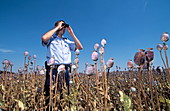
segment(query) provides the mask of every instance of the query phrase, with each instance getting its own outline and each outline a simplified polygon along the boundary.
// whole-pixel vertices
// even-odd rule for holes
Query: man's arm
[[[71,26],[67,27],[68,31],[74,40],[74,41],[76,45],[76,49],[80,49],[79,50],[83,49],[83,47],[81,43],[75,35],[71,27],[69,27]]]
[[[49,39],[53,36],[56,31],[62,28],[62,23],[61,22],[57,25],[59,26],[57,26],[53,29],[45,33],[42,37],[42,41],[45,43],[47,43]]]

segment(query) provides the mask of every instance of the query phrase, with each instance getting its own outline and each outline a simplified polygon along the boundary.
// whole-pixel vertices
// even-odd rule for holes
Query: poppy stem
[[[162,51],[160,49],[160,55],[165,68],[166,69],[167,68],[164,60],[162,56]]]
[[[139,105],[139,109],[143,109],[142,106],[141,93],[141,67],[139,67],[138,70],[138,97]]]
[[[52,103],[52,95],[53,97],[52,90],[52,73],[53,67],[51,65],[50,70],[50,98],[49,111],[51,109]]]
[[[166,60],[167,70],[167,76],[169,83],[170,81],[170,69],[168,61],[168,58],[166,50],[164,50]]]
[[[153,110],[154,111],[155,111],[155,107],[153,97],[153,86],[152,88],[153,80],[152,69],[150,65],[149,68],[150,66],[149,74],[150,88],[151,98],[151,102]]]

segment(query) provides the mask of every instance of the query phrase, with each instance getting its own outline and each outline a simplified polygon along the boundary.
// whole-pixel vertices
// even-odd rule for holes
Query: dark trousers
[[[49,102],[50,90],[50,66],[47,65],[47,60],[45,63],[46,73],[46,77],[44,89],[46,100],[46,104],[47,106]],[[57,66],[55,66],[52,71],[52,80],[55,84],[56,82],[57,80],[58,82],[57,87],[58,90],[56,91],[59,91],[61,94],[60,99],[62,99],[62,85],[64,81],[62,81],[63,79],[61,78],[64,78],[60,75],[58,75],[58,80],[57,79],[56,81],[57,73],[58,73],[57,69],[59,65]],[[65,72],[63,76],[64,76],[66,84],[68,91],[68,95],[70,94],[69,87],[69,82],[70,78],[69,73],[70,65],[65,65],[66,72]],[[53,92],[54,94],[56,93],[54,92]]]

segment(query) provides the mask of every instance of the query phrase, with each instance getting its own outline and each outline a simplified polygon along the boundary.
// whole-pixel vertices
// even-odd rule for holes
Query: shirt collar
[[[63,38],[58,37],[60,36],[54,35],[53,38],[64,39],[65,40],[66,39],[68,39],[63,36],[61,37]]]

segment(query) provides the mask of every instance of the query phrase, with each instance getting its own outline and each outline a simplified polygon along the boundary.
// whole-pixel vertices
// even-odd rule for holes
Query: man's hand
[[[82,44],[80,42],[74,33],[70,25],[69,27],[67,27],[69,33],[72,37],[73,38],[76,45],[76,49],[80,49],[79,50],[83,48]]]
[[[65,22],[60,21],[62,22],[59,22],[57,27],[58,27],[59,30],[61,30],[65,27],[61,25]]]
[[[71,33],[69,34],[73,36],[74,34],[74,33],[71,27],[69,25],[67,28],[69,33]]]
[[[45,43],[47,43],[50,38],[54,35],[55,32],[56,34],[56,31],[59,31],[63,29],[65,27],[61,25],[65,22],[62,21],[60,22],[59,22],[57,26],[53,27],[55,28],[45,33],[42,37],[42,41]]]

